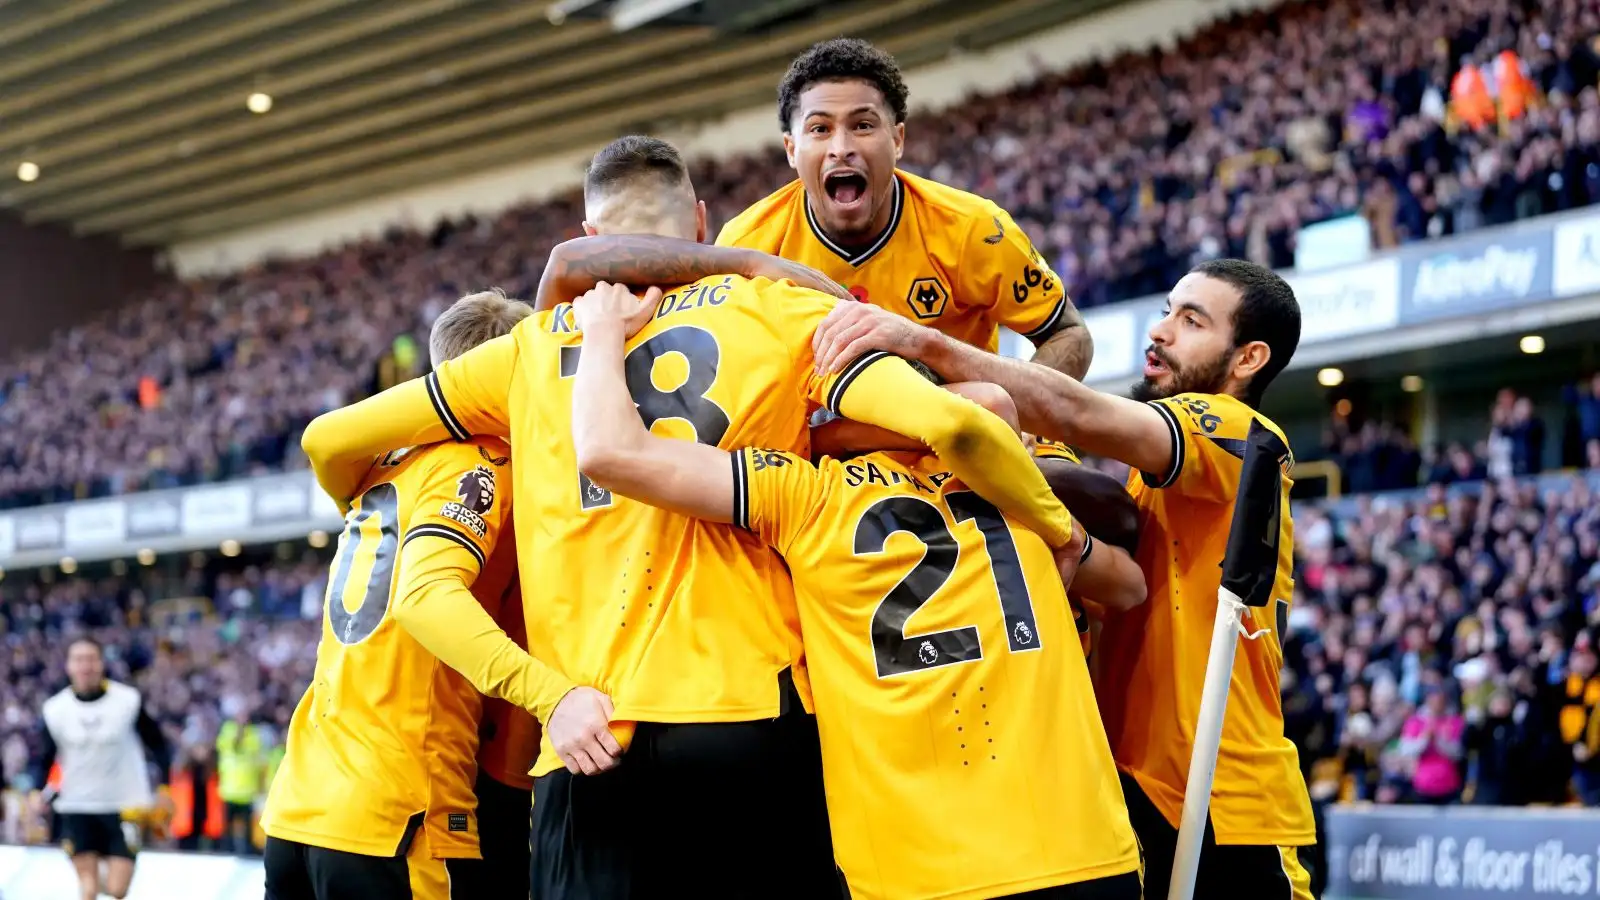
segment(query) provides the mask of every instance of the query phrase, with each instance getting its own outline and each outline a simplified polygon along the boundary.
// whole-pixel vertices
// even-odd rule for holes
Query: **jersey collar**
[[[822,245],[854,267],[858,267],[869,260],[886,246],[896,231],[901,220],[903,208],[903,184],[897,173],[893,181],[892,209],[890,221],[881,234],[865,247],[858,251],[852,251],[838,244],[827,235],[815,217],[807,199],[804,203],[806,220],[812,233]]]

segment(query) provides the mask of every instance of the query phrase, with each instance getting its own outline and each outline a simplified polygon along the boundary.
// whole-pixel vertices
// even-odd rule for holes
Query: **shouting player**
[[[991,351],[997,350],[1000,324],[1026,335],[1036,346],[1034,361],[1082,378],[1092,357],[1092,340],[1061,283],[1010,216],[990,200],[897,169],[904,147],[908,92],[895,59],[864,40],[842,38],[816,44],[794,61],[780,86],[777,111],[785,150],[798,179],[749,208],[723,228],[714,249],[683,241],[619,242],[614,238],[579,238],[553,248],[536,303],[541,309],[573,297],[600,281],[639,285],[676,283],[721,273],[729,248],[751,248],[801,262],[848,286],[851,296]]]
[[[335,496],[350,496],[369,456],[391,445],[481,434],[509,436],[518,472],[513,491],[530,651],[577,681],[604,689],[614,702],[615,730],[629,747],[623,764],[585,777],[547,741],[535,770],[532,888],[541,897],[825,897],[839,890],[821,790],[820,761],[790,579],[780,558],[757,540],[613,495],[580,475],[571,440],[572,380],[583,344],[565,304],[415,380],[312,422],[302,441],[321,484]],[[629,392],[651,424],[683,438],[718,447],[757,445],[806,452],[811,409],[816,405],[915,438],[936,449],[962,481],[1066,554],[1072,543],[1072,521],[1003,421],[973,403],[930,385],[902,360],[875,353],[826,378],[816,373],[810,337],[836,301],[793,284],[725,275],[657,293],[650,322],[628,344]],[[690,242],[704,236],[704,217],[681,159],[670,144],[626,137],[599,151],[585,179],[586,216],[600,231],[667,234]]]
[[[603,285],[576,302],[575,318],[585,337],[576,377],[573,429],[580,470],[606,489],[672,510],[746,529],[781,553],[793,574],[817,712],[837,860],[855,900],[1026,897],[1038,900],[1139,899],[1139,856],[1057,569],[1045,544],[971,492],[927,449],[812,462],[797,454],[753,448],[728,450],[654,436],[646,429],[628,393],[624,371],[625,328],[641,303],[624,287]],[[1083,555],[1069,566],[1082,586],[1124,609],[1144,601],[1144,580],[1126,551],[1086,540]],[[932,800],[936,813],[907,815]]]
[[[482,895],[462,861],[480,857],[473,785],[481,704],[478,692],[499,696],[547,720],[555,706],[584,703],[588,693],[527,656],[494,622],[515,575],[515,552],[508,521],[509,450],[501,440],[483,439],[396,451],[368,464],[358,486],[347,495],[347,523],[330,571],[322,636],[312,684],[292,715],[283,761],[271,786],[263,820],[267,900],[441,900]],[[434,323],[434,362],[459,354],[493,334],[503,334],[531,311],[526,305],[490,293],[463,298]]]
[[[1233,672],[1195,898],[1310,898],[1309,880],[1295,849],[1315,843],[1311,808],[1294,746],[1284,735],[1279,680],[1282,638],[1292,591],[1292,523],[1288,516],[1291,456],[1280,429],[1258,411],[1262,395],[1298,347],[1300,308],[1289,285],[1269,269],[1241,260],[1216,260],[1196,267],[1170,291],[1166,315],[1151,328],[1143,380],[1134,386],[1132,400],[1090,390],[1077,381],[1034,365],[989,354],[859,304],[842,304],[817,333],[817,361],[828,369],[871,349],[889,350],[921,361],[948,379],[992,381],[1012,393],[1024,428],[1130,465],[1130,488],[1142,516],[1138,559],[1149,587],[1149,602],[1130,614],[1108,620],[1101,635],[1099,700],[1147,863],[1147,891],[1152,898],[1166,896],[1214,620],[1222,561],[1232,519],[1246,437],[1253,428],[1266,428],[1283,444],[1279,520],[1269,527],[1277,558],[1273,608],[1251,609],[1245,625],[1271,634],[1241,643]]]

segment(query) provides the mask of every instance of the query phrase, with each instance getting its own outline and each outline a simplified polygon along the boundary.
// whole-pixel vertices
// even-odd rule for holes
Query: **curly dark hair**
[[[815,44],[794,60],[779,87],[778,114],[782,131],[786,133],[790,131],[800,96],[804,91],[821,82],[856,79],[868,82],[881,92],[891,111],[896,124],[903,122],[907,116],[908,91],[898,64],[892,55],[864,40],[855,38],[837,38]]]

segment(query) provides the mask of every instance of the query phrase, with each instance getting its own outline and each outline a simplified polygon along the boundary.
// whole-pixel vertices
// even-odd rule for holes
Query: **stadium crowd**
[[[1232,17],[1162,51],[1131,53],[1064,72],[1042,71],[1029,85],[913,117],[905,167],[990,197],[1012,212],[1054,266],[1081,308],[1166,290],[1193,262],[1231,255],[1281,267],[1292,264],[1296,231],[1303,225],[1343,215],[1365,215],[1380,248],[1493,225],[1600,200],[1600,60],[1594,47],[1600,13],[1588,0],[1318,0]],[[18,506],[205,481],[297,465],[296,434],[315,415],[422,371],[416,343],[443,304],[489,283],[526,297],[552,244],[577,234],[580,198],[567,194],[485,217],[400,229],[308,259],[261,264],[230,276],[176,283],[0,363],[0,506]],[[717,224],[792,177],[780,151],[701,162],[694,176]]]

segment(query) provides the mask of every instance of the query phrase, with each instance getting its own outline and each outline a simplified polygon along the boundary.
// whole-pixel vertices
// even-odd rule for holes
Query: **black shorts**
[[[1294,857],[1295,849],[1264,845],[1218,845],[1209,820],[1203,837],[1200,861],[1193,896],[1194,900],[1303,900],[1310,897],[1309,876]],[[1179,830],[1168,822],[1131,776],[1121,772],[1121,780],[1132,825],[1140,842],[1145,866],[1144,883],[1145,897],[1160,899],[1168,896]]]
[[[88,854],[133,859],[136,855],[138,840],[138,828],[135,823],[125,822],[119,813],[56,813],[56,824],[59,843],[69,856]]]
[[[629,750],[615,769],[597,776],[572,775],[563,768],[535,781],[532,837],[531,900],[648,900],[689,897],[699,900],[827,900],[844,896],[829,836],[816,719],[803,711],[791,686],[786,688],[785,713],[774,719],[739,723],[677,724],[639,723]]]
[[[527,900],[529,893],[530,852],[529,843],[532,792],[508,785],[480,772],[476,780],[477,814],[482,860],[460,860],[461,867],[473,881],[475,890],[470,896],[487,900]]]
[[[312,846],[268,836],[264,850],[265,900],[346,900],[353,897],[362,900],[466,900],[480,896],[465,860],[428,858],[422,859],[404,854],[387,857],[372,856]]]

